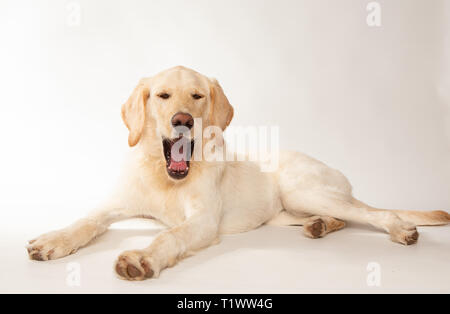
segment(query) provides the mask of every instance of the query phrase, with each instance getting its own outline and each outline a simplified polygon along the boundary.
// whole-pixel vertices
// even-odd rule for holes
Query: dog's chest
[[[171,227],[181,224],[186,219],[184,199],[182,191],[175,189],[162,189],[157,186],[147,187],[142,196],[145,212]]]

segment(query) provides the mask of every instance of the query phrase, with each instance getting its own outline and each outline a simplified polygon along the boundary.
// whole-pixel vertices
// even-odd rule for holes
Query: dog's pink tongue
[[[185,171],[187,168],[187,164],[185,160],[184,159],[180,161],[175,161],[175,160],[171,158],[170,164],[169,167],[170,170],[179,171]]]

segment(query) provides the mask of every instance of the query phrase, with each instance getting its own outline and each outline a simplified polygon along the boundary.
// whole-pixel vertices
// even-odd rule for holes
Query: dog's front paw
[[[404,245],[411,245],[417,243],[419,237],[419,233],[418,233],[416,228],[414,225],[406,224],[406,223],[391,229],[390,233],[391,239],[392,241],[400,243]]]
[[[137,251],[127,251],[121,254],[118,259],[115,266],[115,272],[119,275],[121,279],[132,280],[143,280],[151,278],[155,276],[155,269],[152,265],[151,257],[143,251],[135,250]]]
[[[61,231],[55,231],[43,235],[33,240],[29,241],[29,243],[26,247],[31,260],[42,261],[46,261],[61,258],[76,252],[77,248],[72,245],[65,232]]]

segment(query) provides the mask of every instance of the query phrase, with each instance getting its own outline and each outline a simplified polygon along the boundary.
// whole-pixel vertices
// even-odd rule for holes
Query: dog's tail
[[[358,206],[367,208],[367,209],[375,211],[391,211],[398,215],[401,219],[405,221],[413,224],[417,226],[434,226],[445,225],[450,223],[450,214],[445,211],[440,210],[430,211],[403,210],[391,210],[375,208],[368,205],[356,199],[353,199],[353,203]]]
[[[401,219],[414,224],[417,226],[432,226],[445,225],[450,223],[450,216],[447,212],[439,210],[431,211],[425,211],[403,210],[393,210]]]

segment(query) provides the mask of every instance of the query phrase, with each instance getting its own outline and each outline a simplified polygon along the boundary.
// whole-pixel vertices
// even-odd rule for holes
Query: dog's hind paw
[[[304,234],[309,237],[314,239],[322,237],[326,234],[327,228],[326,223],[320,218],[310,221],[304,225]]]
[[[399,227],[393,228],[390,232],[391,240],[395,242],[397,242],[404,245],[411,245],[417,243],[419,236],[419,234],[415,226],[411,225],[408,225],[410,224]]]

